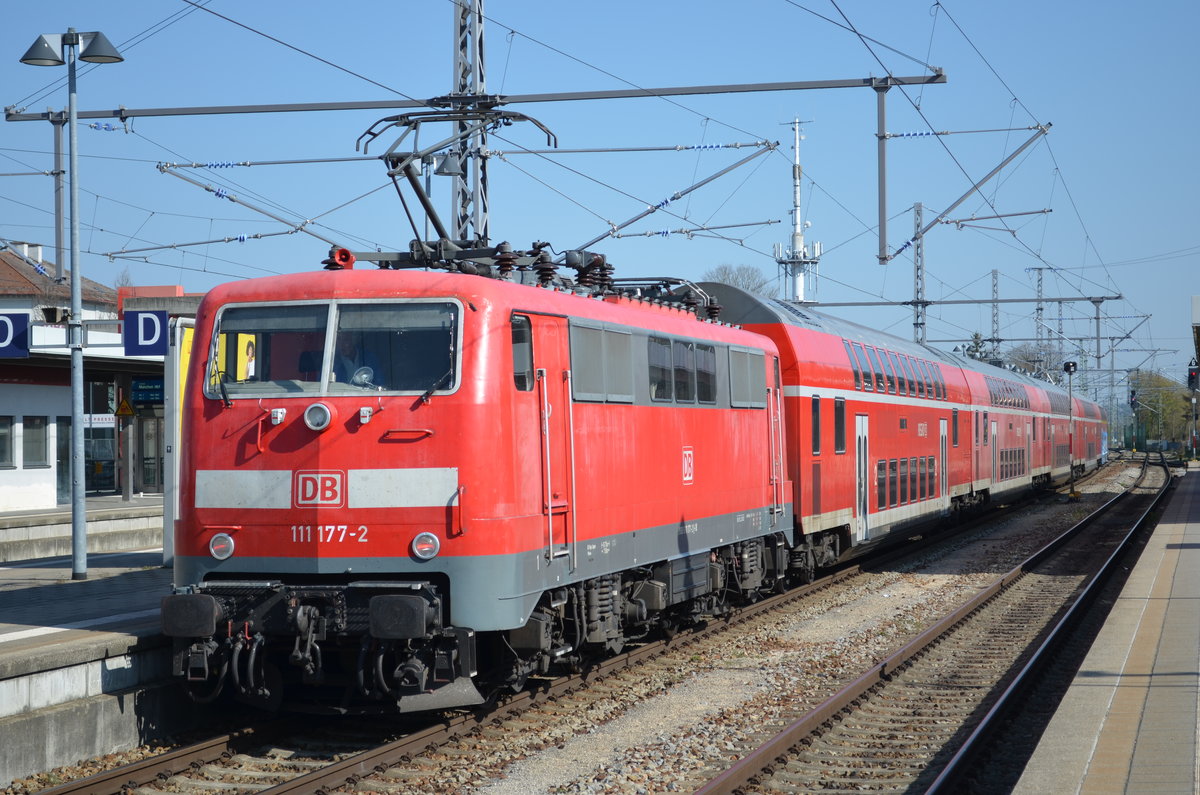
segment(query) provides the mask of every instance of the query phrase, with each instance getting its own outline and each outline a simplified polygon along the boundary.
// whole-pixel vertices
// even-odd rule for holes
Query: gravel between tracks
[[[918,559],[803,601],[791,609],[751,623],[725,640],[722,653],[691,660],[693,669],[653,698],[642,700],[618,718],[552,745],[503,770],[481,770],[452,787],[454,791],[502,795],[545,793],[627,793],[690,792],[730,762],[739,741],[771,735],[807,707],[815,706],[867,667],[1041,546],[1044,540],[1066,529],[1137,478],[1137,468],[1116,464],[1079,489],[1083,497],[1078,504],[1060,500],[1018,512],[985,535],[971,533],[953,543],[945,553],[923,555]],[[537,737],[525,738],[529,748],[541,745]]]

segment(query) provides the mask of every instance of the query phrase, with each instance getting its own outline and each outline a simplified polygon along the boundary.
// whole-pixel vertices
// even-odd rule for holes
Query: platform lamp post
[[[83,401],[84,384],[83,353],[82,282],[79,246],[79,197],[76,86],[76,58],[93,63],[115,63],[125,60],[101,32],[76,32],[73,27],[64,34],[45,34],[40,36],[20,60],[26,64],[40,66],[68,66],[69,187],[70,299],[71,303],[68,324],[68,342],[71,359],[71,451],[72,509],[72,580],[87,578],[86,489]]]
[[[1063,366],[1063,371],[1068,375],[1068,394],[1069,398],[1068,407],[1068,427],[1070,482],[1068,501],[1074,502],[1079,500],[1079,495],[1075,490],[1075,471],[1073,457],[1074,444],[1073,439],[1074,424],[1073,419],[1073,375],[1076,371],[1078,364],[1074,361],[1066,361]]]

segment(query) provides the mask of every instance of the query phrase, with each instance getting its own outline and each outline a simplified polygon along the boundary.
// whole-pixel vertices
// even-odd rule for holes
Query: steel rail
[[[1112,578],[1117,568],[1140,537],[1150,517],[1159,507],[1174,481],[1168,470],[1165,484],[1076,600],[1036,650],[1017,676],[1007,687],[927,790],[927,794],[958,791],[954,788],[969,774],[972,763],[977,759],[1006,717],[1019,707],[1018,700],[1029,692],[1040,674],[1048,668],[1055,652],[1065,644],[1071,631],[1077,628]],[[1139,484],[1146,473],[1148,459],[1144,459]],[[1158,466],[1167,469],[1164,457],[1160,452]]]
[[[1134,489],[1145,475],[1146,464],[1143,460],[1143,470],[1136,483],[1110,500],[981,591],[975,596],[882,661],[873,666],[837,693],[786,727],[775,736],[744,756],[720,774],[696,791],[697,795],[728,795],[753,782],[763,773],[770,771],[774,763],[840,713],[850,707],[954,627],[1025,575],[1028,570],[1047,558],[1099,518]]]

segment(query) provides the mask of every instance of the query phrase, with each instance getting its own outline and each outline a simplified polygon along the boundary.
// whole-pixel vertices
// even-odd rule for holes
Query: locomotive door
[[[568,324],[564,318],[530,315],[533,335],[533,362],[538,403],[541,449],[541,506],[545,524],[546,558],[552,559],[569,555],[569,541],[575,538],[574,498],[575,494],[573,420],[571,397],[571,379]]]
[[[856,520],[855,533],[861,541],[869,540],[869,530],[868,517],[870,486],[869,476],[871,471],[869,456],[868,433],[868,415],[856,415]]]

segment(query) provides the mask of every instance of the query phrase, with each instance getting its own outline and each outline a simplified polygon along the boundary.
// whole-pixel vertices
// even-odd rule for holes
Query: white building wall
[[[0,512],[52,508],[56,506],[56,458],[58,426],[57,417],[71,415],[70,388],[65,386],[7,384],[0,391],[0,416],[13,416],[14,467],[0,469]],[[47,418],[47,466],[27,467],[24,458],[24,416],[42,416]]]

